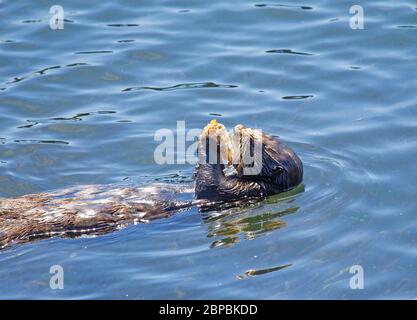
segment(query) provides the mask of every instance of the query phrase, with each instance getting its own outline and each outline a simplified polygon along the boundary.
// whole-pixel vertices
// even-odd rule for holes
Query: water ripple
[[[43,144],[59,144],[68,145],[69,143],[69,142],[61,140],[45,140],[27,139],[15,139],[14,142],[18,143]]]
[[[78,63],[74,63],[63,65],[58,65],[44,68],[40,70],[36,71],[35,71],[24,76],[19,77],[15,77],[11,80],[5,83],[7,85],[15,84],[24,80],[26,80],[34,76],[43,75],[45,75],[48,71],[63,68],[69,68],[81,66],[87,66],[90,64],[82,62],[76,62]],[[0,88],[2,90],[6,90],[8,86]]]
[[[287,100],[299,100],[312,98],[315,96],[311,95],[293,95],[289,96],[283,96],[282,99]]]
[[[306,10],[311,10],[314,8],[310,6],[300,5],[293,5],[283,4],[267,3],[263,3],[261,4],[255,4],[255,7],[273,7],[290,8],[290,9],[292,8]]]
[[[239,87],[237,85],[219,84],[212,82],[202,82],[200,83],[187,83],[166,87],[152,87],[148,86],[134,87],[130,87],[122,90],[122,92],[132,91],[143,90],[164,91],[172,91],[186,89],[190,89],[211,88],[235,88]]]
[[[397,27],[397,28],[406,29],[416,29],[417,27],[416,25],[400,25],[398,26]]]
[[[308,56],[312,56],[314,55],[310,53],[294,51],[290,49],[274,49],[272,50],[267,50],[266,53],[273,53],[286,54],[303,55]]]
[[[114,24],[107,24],[107,26],[112,27],[136,27],[140,26],[139,24],[131,23],[124,24],[120,23],[116,24],[116,23]]]
[[[92,51],[83,51],[75,52],[75,54],[80,54],[78,55],[87,54],[98,54],[113,53],[113,51],[111,50],[94,50]]]
[[[130,39],[123,39],[121,40],[117,40],[118,43],[128,43],[133,42],[136,40]]]
[[[261,269],[253,269],[249,270],[244,273],[244,276],[237,276],[237,279],[241,280],[245,278],[246,277],[250,277],[268,274],[269,273],[281,270],[289,267],[293,265],[291,264],[284,264],[286,265],[281,265],[279,266]]]
[[[83,118],[94,115],[105,115],[118,113],[115,111],[96,111],[94,112],[89,112],[77,113],[76,115],[68,117],[54,117],[44,120],[40,119],[32,120],[26,120],[27,124],[16,127],[18,128],[30,128],[35,126],[39,124],[45,124],[57,121],[79,121],[83,120]]]

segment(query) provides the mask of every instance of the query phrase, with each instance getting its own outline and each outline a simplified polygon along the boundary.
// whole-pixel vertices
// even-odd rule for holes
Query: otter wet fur
[[[159,218],[168,217],[175,213],[197,206],[202,211],[217,210],[262,200],[271,195],[290,190],[302,182],[303,174],[302,162],[292,150],[279,139],[257,130],[238,125],[229,134],[224,126],[213,119],[202,131],[198,145],[198,162],[194,176],[195,180],[193,185],[156,184],[139,186],[115,184],[109,185],[86,185],[50,192],[27,195],[15,198],[0,198],[0,249],[14,244],[21,243],[57,236],[62,237],[76,237],[84,235],[98,235],[113,231],[132,223],[143,223]],[[183,193],[194,193],[194,200],[187,201],[178,200]],[[246,159],[252,160],[247,164]]]

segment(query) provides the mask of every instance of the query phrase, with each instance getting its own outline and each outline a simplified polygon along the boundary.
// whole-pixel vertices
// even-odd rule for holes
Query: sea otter
[[[199,140],[199,162],[196,173],[195,194],[196,198],[222,202],[249,199],[262,199],[270,195],[289,190],[301,183],[303,175],[303,168],[301,160],[287,145],[277,138],[263,133],[259,130],[247,128],[242,125],[236,125],[230,135],[227,134],[226,129],[223,125],[214,120],[209,123],[203,130]],[[207,150],[217,154],[215,161],[209,161]],[[216,147],[209,150],[210,143]],[[255,146],[258,141],[259,147],[257,151]]]
[[[294,152],[279,139],[257,130],[238,125],[229,134],[224,126],[213,119],[203,130],[199,138],[197,154],[199,161],[196,167],[194,187],[185,185],[154,184],[150,186],[112,185],[98,185],[82,186],[51,192],[28,195],[10,199],[0,199],[0,247],[3,248],[14,243],[21,243],[54,236],[75,237],[87,234],[97,235],[118,229],[130,223],[138,223],[168,216],[196,205],[202,212],[232,206],[237,206],[249,201],[259,201],[270,195],[289,190],[301,183],[303,175],[302,162]],[[182,194],[195,194],[190,200],[180,200]]]

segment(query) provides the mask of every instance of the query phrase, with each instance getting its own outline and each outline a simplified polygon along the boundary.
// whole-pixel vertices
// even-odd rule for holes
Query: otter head
[[[262,199],[269,195],[288,190],[298,185],[302,179],[303,170],[301,161],[292,150],[277,138],[263,133],[259,130],[246,127],[238,124],[229,134],[224,126],[213,119],[203,130],[200,136],[198,149],[199,161],[197,168],[195,193],[197,199],[206,199],[210,201],[231,201],[247,199]]]

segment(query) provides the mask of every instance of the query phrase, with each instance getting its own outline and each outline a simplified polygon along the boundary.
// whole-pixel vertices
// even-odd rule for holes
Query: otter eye
[[[272,169],[272,173],[275,174],[280,173],[285,171],[284,167],[283,167],[280,165],[274,165]]]

